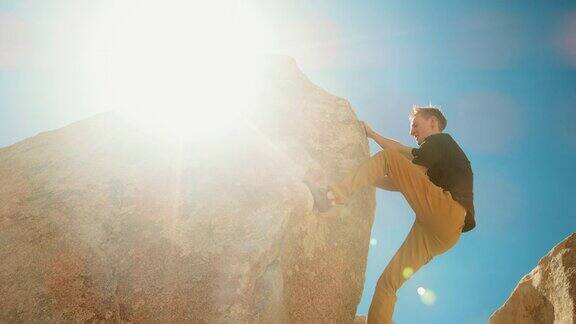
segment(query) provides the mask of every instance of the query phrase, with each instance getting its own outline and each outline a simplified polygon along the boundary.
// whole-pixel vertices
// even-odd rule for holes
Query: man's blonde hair
[[[432,116],[437,118],[439,125],[440,132],[446,128],[447,124],[447,120],[446,119],[439,108],[435,106],[430,105],[428,106],[413,106],[412,110],[409,116],[411,120],[415,118],[418,114],[428,120]]]

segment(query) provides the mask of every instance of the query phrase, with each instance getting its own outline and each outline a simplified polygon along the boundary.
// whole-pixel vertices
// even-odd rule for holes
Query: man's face
[[[435,121],[434,117],[430,117],[426,119],[420,115],[416,115],[411,121],[410,133],[415,139],[419,146],[428,136],[429,136],[438,132]]]

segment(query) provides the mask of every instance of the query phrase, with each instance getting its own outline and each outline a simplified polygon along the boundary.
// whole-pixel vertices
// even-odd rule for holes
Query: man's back
[[[413,163],[424,166],[428,168],[427,174],[431,182],[445,190],[450,192],[454,200],[460,203],[467,211],[463,232],[469,231],[475,227],[474,209],[473,200],[473,174],[469,160],[466,155],[460,147],[448,133],[438,133],[427,137],[419,147],[411,150],[414,157]]]

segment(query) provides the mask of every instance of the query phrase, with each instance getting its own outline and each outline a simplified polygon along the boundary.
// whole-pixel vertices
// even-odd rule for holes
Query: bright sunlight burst
[[[95,33],[102,33],[99,38],[107,40],[105,60],[99,60],[99,68],[106,72],[105,93],[109,94],[108,101],[130,121],[147,128],[155,128],[165,132],[193,137],[212,136],[239,125],[246,110],[251,108],[262,84],[257,72],[261,70],[259,57],[270,48],[271,30],[264,16],[254,7],[243,1],[213,1],[209,2],[181,1],[166,3],[151,1],[125,3],[112,8],[97,27]]]

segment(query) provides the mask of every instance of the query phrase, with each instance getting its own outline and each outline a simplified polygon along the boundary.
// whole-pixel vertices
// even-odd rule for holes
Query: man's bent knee
[[[375,290],[375,294],[378,294],[390,296],[395,295],[397,291],[402,283],[401,281],[399,282],[398,278],[395,279],[390,273],[385,270],[385,271],[380,277],[377,283]]]
[[[395,150],[383,150],[381,151],[385,156],[385,158],[389,160],[393,159],[395,160],[400,159],[404,159],[408,161],[410,161],[406,158],[407,157],[400,152]]]

